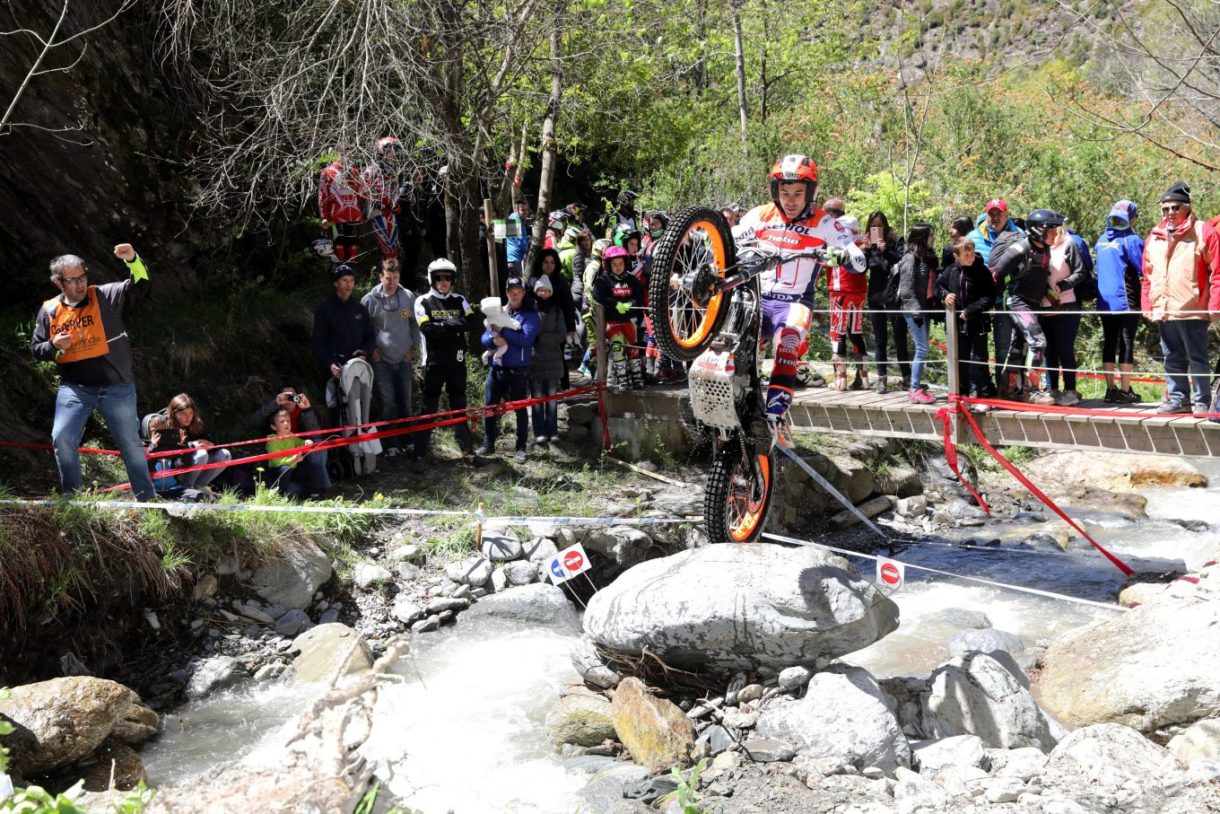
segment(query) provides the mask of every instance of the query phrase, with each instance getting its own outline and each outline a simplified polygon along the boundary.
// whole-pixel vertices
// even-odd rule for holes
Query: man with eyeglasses
[[[62,293],[43,303],[37,315],[30,345],[36,360],[56,362],[61,381],[57,396],[51,440],[64,496],[69,497],[81,489],[82,477],[78,450],[87,421],[95,408],[101,413],[121,453],[133,492],[140,500],[152,500],[155,494],[140,438],[131,344],[122,319],[124,312],[144,298],[149,286],[147,269],[130,244],[115,245],[114,256],[125,262],[130,274],[128,281],[90,286],[85,262],[75,254],[56,257],[50,264],[51,280]]]
[[[1162,414],[1209,413],[1208,323],[1220,317],[1220,236],[1213,227],[1195,218],[1191,210],[1190,188],[1185,182],[1177,182],[1160,199],[1162,219],[1145,240],[1141,297],[1141,309],[1145,318],[1158,323],[1166,375],[1166,401],[1157,411]]]
[[[473,311],[464,296],[453,291],[457,270],[452,261],[441,257],[430,264],[427,271],[431,289],[415,300],[414,308],[415,318],[423,337],[425,354],[423,389],[423,414],[428,415],[438,412],[442,390],[448,392],[448,410],[464,410],[468,404],[466,399],[468,331],[473,318]],[[474,447],[472,434],[466,422],[451,425],[464,460],[472,458]],[[414,433],[416,456],[422,458],[426,456],[430,445],[431,430]]]

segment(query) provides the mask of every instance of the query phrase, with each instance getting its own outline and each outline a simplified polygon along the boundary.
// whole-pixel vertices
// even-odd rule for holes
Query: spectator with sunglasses
[[[1165,414],[1204,414],[1209,412],[1209,383],[1208,332],[1209,322],[1220,318],[1220,234],[1212,227],[1192,214],[1190,188],[1184,181],[1171,186],[1160,198],[1162,219],[1152,230],[1145,242],[1141,296],[1141,309],[1145,318],[1159,325],[1167,384],[1167,399],[1157,412]]]

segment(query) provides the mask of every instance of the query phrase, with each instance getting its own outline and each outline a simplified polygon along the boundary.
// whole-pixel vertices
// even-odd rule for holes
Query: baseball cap
[[[515,287],[524,288],[524,283],[521,277],[517,276],[508,277],[505,288],[507,290]]]
[[[994,209],[997,209],[1004,213],[1008,214],[1008,206],[1005,200],[1001,198],[989,200],[984,210],[988,212]]]

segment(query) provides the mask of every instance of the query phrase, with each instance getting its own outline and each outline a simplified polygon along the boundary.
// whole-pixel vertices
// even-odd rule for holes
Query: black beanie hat
[[[1191,203],[1190,188],[1185,182],[1177,182],[1170,187],[1160,198],[1160,202],[1179,202],[1189,204]]]
[[[356,270],[353,264],[347,263],[339,263],[331,267],[331,277],[332,281],[337,281],[345,276],[356,277]]]

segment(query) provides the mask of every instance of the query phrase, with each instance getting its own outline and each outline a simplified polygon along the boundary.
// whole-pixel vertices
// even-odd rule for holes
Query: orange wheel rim
[[[710,298],[706,306],[700,305],[686,291],[679,289],[670,298],[669,309],[672,339],[682,348],[695,348],[706,341],[715,323],[723,302],[723,294],[717,293]],[[727,257],[725,244],[719,230],[711,221],[701,220],[695,222],[687,232],[682,244],[677,248],[675,262],[680,268],[674,270],[681,276],[706,259],[700,256],[703,250],[710,251],[722,279]]]
[[[727,507],[728,516],[729,536],[735,542],[744,542],[751,539],[762,523],[770,488],[769,457],[758,453],[757,458],[759,467],[763,475],[762,492],[756,497],[752,494],[753,479],[747,475],[735,475],[732,480]]]

